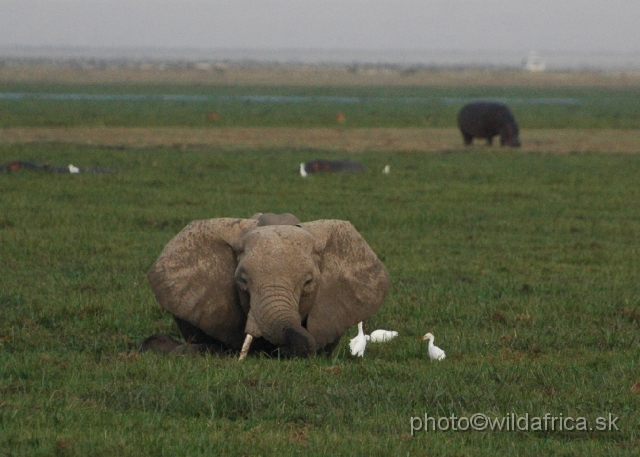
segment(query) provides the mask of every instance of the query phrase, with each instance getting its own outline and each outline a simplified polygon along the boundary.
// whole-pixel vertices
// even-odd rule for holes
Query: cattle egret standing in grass
[[[70,173],[75,174],[80,172],[80,169],[71,164],[69,164],[68,167]]]
[[[386,165],[383,170],[383,174],[389,174],[390,172],[390,165]]]
[[[352,355],[362,357],[365,351],[367,340],[363,331],[363,324],[361,321],[358,325],[358,334],[355,338],[351,339],[349,344]]]
[[[308,174],[307,173],[305,169],[305,163],[301,163],[300,166],[300,173],[301,177],[306,178]]]
[[[366,340],[373,342],[384,342],[389,341],[399,335],[397,331],[392,331],[379,329],[374,331],[370,335],[366,335]]]
[[[434,335],[431,333],[427,333],[421,339],[421,341],[427,340],[429,341],[428,346],[428,351],[430,359],[435,360],[443,360],[445,357],[445,352],[441,349],[433,344],[434,339]]]

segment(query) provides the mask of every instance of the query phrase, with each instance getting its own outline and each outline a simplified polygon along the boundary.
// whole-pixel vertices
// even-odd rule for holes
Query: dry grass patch
[[[64,143],[113,147],[143,147],[158,146],[181,147],[211,147],[228,150],[254,148],[311,149],[354,152],[376,151],[399,152],[444,152],[463,147],[459,132],[455,128],[427,129],[409,128],[405,129],[389,128],[346,129],[332,128],[229,128],[209,129],[187,128],[129,128],[80,127],[76,128],[9,128],[0,130],[0,143],[11,144],[52,143]],[[554,153],[599,152],[635,153],[640,151],[640,131],[630,130],[541,129],[537,130],[524,130],[521,134],[523,145],[521,150],[527,152],[550,152]],[[476,140],[476,144],[471,150],[485,150],[484,142]]]
[[[151,83],[235,85],[286,86],[475,86],[508,86],[535,87],[539,86],[580,87],[640,87],[640,71],[601,72],[595,71],[554,71],[535,73],[518,70],[494,69],[439,69],[419,67],[385,66],[366,65],[356,68],[344,65],[325,65],[246,63],[226,63],[208,70],[188,69],[166,69],[106,68],[80,69],[49,65],[0,68],[0,82],[9,83],[21,82],[28,83],[38,82],[84,84],[147,84]]]

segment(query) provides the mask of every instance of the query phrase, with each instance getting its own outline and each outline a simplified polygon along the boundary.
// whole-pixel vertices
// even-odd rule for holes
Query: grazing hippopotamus
[[[503,146],[519,147],[521,143],[518,136],[519,132],[519,128],[513,115],[507,106],[499,103],[479,101],[467,104],[460,111],[458,115],[458,125],[463,136],[465,145],[471,145],[474,137],[487,139],[487,145],[492,145],[493,137],[500,134],[500,144]]]

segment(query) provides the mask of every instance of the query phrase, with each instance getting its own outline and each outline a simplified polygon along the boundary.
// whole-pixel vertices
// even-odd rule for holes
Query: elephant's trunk
[[[251,294],[251,302],[246,331],[253,336],[263,336],[272,343],[282,348],[285,355],[306,356],[315,351],[315,341],[311,334],[301,326],[301,319],[298,309],[298,301],[290,289],[277,285],[261,287],[256,293]]]
[[[284,336],[284,329],[292,327],[301,327],[297,301],[292,292],[287,288],[278,285],[262,286],[256,293],[251,295],[250,315],[253,312],[253,317],[264,337],[274,344],[281,346],[285,343]]]

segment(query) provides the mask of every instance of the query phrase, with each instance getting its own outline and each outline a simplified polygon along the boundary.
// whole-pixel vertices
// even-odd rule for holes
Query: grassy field
[[[0,128],[15,127],[190,127],[215,129],[232,127],[359,128],[452,128],[456,126],[456,114],[464,104],[473,99],[496,99],[509,105],[522,129],[640,129],[640,85],[627,87],[489,86],[414,86],[406,87],[384,86],[315,86],[311,87],[248,85],[109,84],[61,84],[16,82],[0,84],[0,94],[27,94],[27,99],[0,98]],[[344,122],[336,121],[336,113],[343,113]],[[85,99],[64,99],[68,97],[82,95]]]
[[[225,139],[195,141],[200,121],[193,106],[166,105],[166,120],[186,113],[179,130],[147,128],[174,124],[146,122],[137,111],[119,124],[144,126],[144,130],[109,130],[106,135],[122,135],[121,141],[81,140],[85,116],[75,111],[90,104],[38,106],[15,109],[43,113],[41,122],[22,120],[1,101],[2,125],[19,128],[0,130],[0,163],[18,159],[61,165],[102,166],[117,170],[114,175],[61,175],[30,171],[0,173],[0,456],[44,455],[457,455],[640,455],[640,155],[640,140],[624,130],[609,130],[616,113],[634,113],[627,89],[593,88],[593,98],[613,100],[603,116],[578,104],[580,116],[570,117],[571,130],[540,130],[535,149],[462,148],[454,129],[434,129],[444,147],[408,148],[421,141],[416,129],[404,128],[381,108],[382,126],[363,113],[362,129],[343,127],[353,137],[321,140],[336,128],[323,129],[314,121],[279,121],[269,140],[249,141],[260,125],[238,105],[232,125],[218,130]],[[393,281],[386,302],[364,327],[396,329],[400,336],[388,344],[368,345],[364,359],[352,358],[347,346],[357,329],[348,331],[333,356],[284,361],[252,356],[242,363],[230,357],[164,356],[136,351],[143,338],[160,331],[178,337],[174,322],[156,303],[144,276],[166,243],[192,219],[233,216],[244,217],[265,212],[292,212],[304,221],[326,218],[351,220],[385,264]],[[585,418],[591,430],[567,430],[509,431],[411,431],[418,418],[470,417],[478,413],[499,419],[510,416]],[[298,163],[315,158],[343,159],[346,155],[366,165],[366,173],[298,176]],[[555,137],[569,144],[589,134],[586,125],[628,143],[622,154],[608,140],[587,148],[569,148],[553,153]],[[533,89],[525,85],[506,90],[531,97],[591,97],[586,87]],[[350,94],[347,89],[263,87],[237,89],[239,93],[303,93]],[[355,94],[383,93],[385,97],[429,96],[427,88],[365,88]],[[430,330],[448,358],[432,363],[418,338]],[[58,111],[71,137],[37,136]],[[157,92],[213,93],[221,87],[157,86]],[[91,90],[117,93],[150,92],[152,86],[95,86]],[[478,87],[441,89],[444,96],[472,97]],[[598,416],[617,419],[613,430],[596,430]],[[530,105],[520,105],[539,126],[548,121]],[[308,106],[310,119],[320,117],[318,106]],[[102,112],[117,120],[116,106]],[[157,140],[137,143],[142,133]],[[90,89],[64,86],[76,93]],[[306,140],[293,143],[297,131]],[[358,116],[347,112],[347,123]],[[389,163],[391,174],[380,172]]]
[[[315,156],[316,152],[263,150],[227,152],[157,148],[116,150],[64,145],[15,145],[2,147],[2,157],[26,156],[42,162],[108,166],[119,171],[114,175],[61,175],[25,172],[0,174],[0,279],[0,448],[7,455],[186,455],[205,454],[262,455],[306,453],[376,455],[492,455],[509,452],[572,455],[631,455],[640,450],[639,284],[640,164],[637,155],[599,154],[558,155],[499,152],[432,154],[372,153],[354,156],[370,169],[365,174],[313,176],[303,181],[296,172],[298,162]],[[332,357],[285,361],[251,358],[242,364],[228,357],[163,357],[134,351],[144,337],[159,331],[177,334],[171,319],[155,304],[144,274],[169,239],[192,219],[226,216],[248,217],[257,211],[293,212],[303,220],[330,218],[351,220],[386,264],[393,282],[387,302],[365,327],[396,329],[401,335],[388,345],[370,345],[363,360],[348,355],[350,331]],[[410,418],[427,414],[438,417],[517,414],[596,417],[615,414],[619,432],[420,432],[411,437]],[[448,356],[443,363],[431,363],[418,337],[430,329]],[[390,163],[391,175],[378,172]]]

